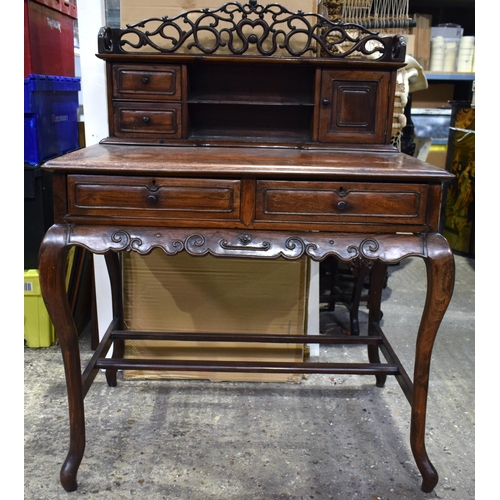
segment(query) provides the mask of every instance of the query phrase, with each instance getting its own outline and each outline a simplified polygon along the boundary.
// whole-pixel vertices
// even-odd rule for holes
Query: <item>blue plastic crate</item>
[[[80,88],[80,78],[56,76],[38,75],[30,75],[24,81],[24,143],[25,163],[36,165],[54,157],[68,152],[77,149],[79,145],[78,128],[78,92]]]

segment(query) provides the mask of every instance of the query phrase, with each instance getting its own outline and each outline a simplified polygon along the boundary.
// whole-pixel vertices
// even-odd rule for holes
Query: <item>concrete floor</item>
[[[312,375],[300,383],[216,383],[201,381],[120,381],[117,388],[108,387],[103,374],[99,374],[86,398],[87,448],[78,474],[79,490],[66,494],[59,482],[59,471],[68,447],[68,417],[63,369],[59,348],[25,349],[25,499],[104,499],[261,500],[350,499],[385,500],[441,498],[466,500],[475,498],[474,368],[475,364],[475,260],[456,255],[457,268],[455,293],[435,343],[431,373],[426,439],[428,453],[441,478],[433,493],[420,492],[420,476],[409,447],[409,405],[393,377],[384,388],[376,388],[373,377]],[[413,257],[392,268],[384,294],[384,330],[411,375],[414,341],[425,293],[425,272],[422,260]],[[365,347],[320,346],[320,360],[364,360]],[[346,314],[339,306],[335,312],[321,315],[324,330],[338,329]],[[88,335],[81,335],[82,357],[86,360],[91,356]],[[361,320],[366,322],[366,309],[362,307]]]

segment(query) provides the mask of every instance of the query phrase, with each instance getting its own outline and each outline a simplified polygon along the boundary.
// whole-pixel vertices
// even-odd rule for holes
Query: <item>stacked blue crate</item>
[[[80,88],[80,78],[59,76],[37,75],[30,74],[24,81],[24,149],[25,163],[35,166],[40,164],[49,159],[79,148],[78,114],[78,92]]]

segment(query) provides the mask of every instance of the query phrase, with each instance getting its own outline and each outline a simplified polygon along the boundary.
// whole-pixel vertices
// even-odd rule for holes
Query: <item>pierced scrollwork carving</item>
[[[379,251],[380,246],[379,242],[374,239],[370,238],[366,238],[358,245],[350,245],[347,250],[354,255],[354,259],[359,258],[364,258],[368,259],[376,256],[378,249]]]
[[[182,248],[192,255],[198,254],[203,255],[207,253],[206,243],[206,239],[203,235],[199,234],[193,234],[186,238],[183,244],[182,240],[177,240],[178,247],[184,246]]]
[[[393,235],[389,234],[369,235],[314,233],[303,232],[299,233],[272,231],[263,231],[242,233],[237,230],[189,230],[178,228],[134,228],[99,226],[67,226],[67,245],[81,245],[94,253],[105,253],[109,251],[132,251],[142,254],[147,254],[154,248],[162,248],[169,256],[184,251],[193,256],[201,256],[209,254],[216,256],[264,258],[282,258],[293,260],[306,256],[318,261],[325,259],[329,255],[334,255],[343,261],[366,266],[376,260],[394,264],[409,256],[425,256],[427,252],[427,238],[433,236],[428,234],[416,235],[409,234]],[[239,238],[243,236],[248,243],[244,245]]]
[[[122,230],[117,230],[112,233],[111,237],[111,241],[118,244],[120,250],[131,251],[136,251],[140,252],[143,243],[141,239],[137,237],[132,237],[130,233],[126,231]]]
[[[234,55],[243,55],[255,49],[259,55],[270,56],[282,51],[294,57],[319,54],[324,57],[345,58],[354,56],[381,61],[404,61],[406,40],[400,36],[382,36],[357,24],[331,20],[318,13],[293,12],[278,4],[262,5],[253,0],[247,3],[229,2],[216,9],[202,9],[190,10],[173,17],[149,18],[121,29],[106,27],[101,28],[98,37],[98,51],[102,54],[114,54],[133,53],[146,47],[157,53],[173,54],[182,48],[189,50],[195,49],[204,54],[213,54],[223,48]]]
[[[287,239],[284,246],[288,249],[294,251],[295,253],[300,252],[301,254],[305,254],[311,257],[314,257],[315,253],[318,249],[318,246],[314,243],[310,242],[306,242],[302,239],[297,237],[292,237]]]

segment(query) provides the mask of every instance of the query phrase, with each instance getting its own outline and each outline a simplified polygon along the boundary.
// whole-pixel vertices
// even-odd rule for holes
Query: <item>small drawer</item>
[[[113,65],[113,97],[119,99],[148,100],[172,100],[177,101],[181,100],[181,73],[180,66],[172,65]]]
[[[240,181],[223,179],[190,179],[155,177],[122,176],[68,175],[68,203],[69,215],[84,216],[102,216],[119,218],[156,218],[159,224],[166,219],[240,220]]]
[[[429,186],[385,183],[372,184],[347,182],[301,182],[259,181],[257,184],[256,221],[276,221],[358,223],[424,224],[426,220],[426,210]]]
[[[181,104],[173,103],[149,103],[115,102],[113,107],[115,128],[114,132],[117,137],[132,135],[142,137],[150,137],[181,138],[182,134],[181,121]]]

